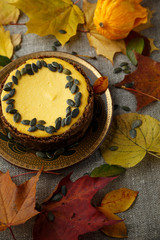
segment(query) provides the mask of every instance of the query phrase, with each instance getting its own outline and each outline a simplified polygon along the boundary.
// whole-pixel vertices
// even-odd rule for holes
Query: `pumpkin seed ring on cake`
[[[72,64],[67,61],[58,58],[44,57],[46,58],[30,59],[28,60],[14,70],[6,77],[1,86],[1,118],[4,125],[15,139],[26,147],[37,150],[46,151],[56,149],[60,147],[64,147],[74,143],[84,136],[91,122],[93,115],[94,96],[92,88],[88,79],[83,70],[76,64]]]

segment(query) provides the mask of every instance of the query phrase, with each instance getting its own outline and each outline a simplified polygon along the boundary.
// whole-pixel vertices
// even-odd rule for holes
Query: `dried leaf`
[[[160,153],[160,125],[159,121],[147,115],[143,115],[136,113],[129,113],[120,115],[115,118],[108,136],[102,144],[100,150],[104,159],[108,164],[112,164],[119,165],[123,167],[128,168],[135,166],[137,164],[145,157],[146,153],[153,154],[158,157]],[[134,129],[136,132],[136,136],[134,139],[130,132],[133,128],[132,129],[133,123],[138,120],[142,120],[142,124],[138,127]],[[117,147],[115,151],[110,150],[113,146]]]
[[[149,39],[151,48],[150,53],[152,53],[154,51],[160,50],[160,49],[156,47],[154,43],[154,39],[150,38]]]
[[[27,220],[34,216],[38,214],[39,212],[35,210],[35,204],[36,184],[37,182],[41,173],[41,171],[39,171],[39,173],[26,182],[18,186],[13,182],[9,174],[9,172],[4,173],[6,174],[0,173],[0,196],[1,194],[0,203],[0,231],[4,230],[8,227],[17,225],[25,223]]]
[[[136,97],[137,101],[137,111],[151,103],[155,101],[160,99],[160,94],[159,96],[160,88],[160,63],[153,60],[151,58],[136,54],[137,59],[138,63],[138,68],[134,72],[130,74],[125,76],[124,80],[114,86],[122,88],[132,92]],[[127,88],[124,86],[128,83],[133,83],[133,87],[131,88]]]
[[[15,34],[11,35],[11,40],[14,48],[20,45],[22,40],[22,35],[20,34]]]
[[[118,213],[126,211],[133,203],[135,200],[138,194],[138,192],[130,189],[125,188],[121,188],[117,190],[114,190],[106,194],[101,203],[101,209],[109,208],[109,210],[113,213]]]
[[[125,170],[126,169],[119,166],[113,165],[104,164],[102,165],[101,166],[94,169],[91,173],[91,177],[107,177],[116,176],[122,174]]]
[[[3,24],[16,23],[19,17],[20,13],[19,9],[18,9],[14,6],[9,3],[11,3],[15,2],[14,1],[14,0],[1,0],[0,3],[0,25]]]
[[[4,56],[8,56],[6,57],[11,58],[13,53],[13,47],[10,36],[10,32],[9,31],[5,31],[3,27],[1,25],[0,27],[0,55]]]
[[[28,32],[26,33],[35,33],[41,36],[45,36],[50,34],[56,36],[56,37],[61,43],[63,46],[72,36],[76,35],[77,29],[78,24],[83,24],[84,22],[84,15],[80,8],[70,0],[47,0],[49,1],[43,0],[35,0],[37,1],[31,0],[26,1],[22,0],[17,0],[14,4],[17,8],[21,9],[30,19],[28,23],[26,24],[28,28]],[[30,7],[33,6],[35,7]]]
[[[52,201],[48,200],[43,204],[43,211],[40,213],[38,218],[34,227],[33,235],[34,239],[45,240],[52,240],[54,235],[54,240],[65,240],[63,239],[77,240],[78,236],[88,232],[95,231],[101,228],[102,226],[114,224],[118,222],[117,220],[106,220],[105,216],[99,211],[91,205],[91,200],[95,193],[100,189],[110,182],[116,178],[92,178],[88,176],[84,176],[74,182],[70,182],[70,175],[61,180],[57,187],[53,192],[51,197]],[[67,189],[67,194],[63,197],[61,191],[63,185],[65,185]],[[53,201],[57,196],[61,195],[61,200],[57,201]]]
[[[93,18],[95,9],[96,7],[96,3],[91,3],[86,0],[83,0],[83,8],[85,15],[86,21],[85,28],[89,31],[87,34],[88,39],[91,46],[93,46],[96,50],[97,55],[101,55],[107,58],[113,63],[113,58],[116,52],[121,52],[125,54],[126,52],[125,42],[123,40],[119,40],[115,41],[116,40],[110,40],[106,38],[97,32],[96,28],[93,22]]]
[[[101,77],[95,80],[97,81],[94,82],[93,89],[94,93],[97,94],[102,94],[107,90],[108,86],[108,77],[102,77],[104,76]]]
[[[118,238],[126,238],[127,236],[127,229],[125,224],[124,221],[122,221],[113,225],[108,226],[104,226],[101,230],[103,232],[108,236]],[[120,220],[122,219],[110,211],[111,210],[106,207],[98,207],[98,210],[102,212],[106,217],[108,219],[116,220]]]

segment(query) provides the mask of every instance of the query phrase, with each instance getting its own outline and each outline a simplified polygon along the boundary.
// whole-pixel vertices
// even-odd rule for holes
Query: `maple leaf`
[[[110,130],[108,136],[102,144],[100,148],[101,153],[105,161],[109,164],[114,164],[119,165],[123,167],[128,168],[135,166],[137,164],[145,157],[146,153],[155,156],[159,159],[160,151],[160,122],[157,120],[147,115],[143,115],[136,113],[130,113],[126,114],[119,115],[115,118]]]
[[[37,182],[41,173],[41,171],[38,172],[36,176],[32,177],[31,179],[24,183],[19,186],[16,186],[16,185],[12,180],[8,171],[4,174],[0,172],[0,222],[0,231],[2,231],[9,227],[25,223],[27,220],[34,216],[38,214],[39,212],[35,210],[35,204],[36,184]]]
[[[113,59],[116,52],[121,52],[124,54],[126,54],[126,49],[124,40],[110,40],[105,37],[99,33],[98,32],[93,22],[93,18],[95,9],[96,7],[96,3],[90,3],[86,0],[83,0],[83,8],[85,15],[86,20],[85,27],[87,31],[88,29],[87,35],[90,45],[94,47],[96,50],[97,55],[101,55],[107,58],[113,63]]]
[[[108,86],[108,77],[102,77],[104,76],[101,77],[96,79],[96,81],[95,81],[93,86],[93,90],[95,94],[102,94],[107,90]]]
[[[56,37],[61,43],[63,45],[73,36],[76,34],[78,24],[83,24],[84,22],[84,15],[83,13],[78,6],[74,4],[71,0],[47,0],[49,1],[43,0],[29,0],[25,1],[23,0],[19,0],[14,3],[14,4],[17,8],[21,9],[30,19],[28,23],[26,24],[28,28],[28,32],[26,33],[35,33],[41,36],[45,36],[50,34],[56,36]],[[58,32],[63,29],[63,33]]]
[[[1,0],[0,3],[0,24],[3,24],[16,23],[19,17],[20,13],[19,9],[18,9],[14,6],[8,3],[12,3],[15,1],[13,0]]]
[[[138,194],[138,192],[130,189],[125,188],[121,188],[117,190],[114,190],[106,194],[101,203],[101,206],[97,208],[106,215],[106,217],[110,219],[120,220],[121,218],[115,215],[114,213],[124,212],[125,211],[132,205],[136,198]],[[122,238],[127,237],[127,230],[124,221],[123,221],[114,225],[108,226],[104,226],[101,230],[107,235],[113,237]]]
[[[119,83],[115,84],[116,87],[119,87],[131,92],[136,96],[137,102],[137,111],[151,103],[155,101],[160,99],[160,63],[155,61],[148,57],[140,55],[141,54],[136,54],[136,57],[138,62],[138,66],[136,70],[132,73],[128,75],[125,76],[124,80],[123,80]],[[127,88],[128,84],[132,84],[131,88]]]
[[[33,232],[33,236],[35,240],[52,240],[54,235],[54,240],[60,240],[64,239],[77,240],[79,235],[85,234],[85,233],[98,230],[105,225],[110,225],[119,222],[119,220],[107,220],[103,214],[91,205],[91,200],[95,193],[100,189],[113,180],[116,177],[108,178],[92,178],[88,176],[84,176],[73,182],[70,181],[70,175],[61,180],[56,189],[49,197],[51,200],[47,199],[43,206],[43,210],[40,214],[35,224]],[[62,193],[61,195],[60,192],[65,185],[67,191],[66,195],[62,197]],[[61,200],[57,202],[53,200],[58,197],[56,196],[61,196]]]

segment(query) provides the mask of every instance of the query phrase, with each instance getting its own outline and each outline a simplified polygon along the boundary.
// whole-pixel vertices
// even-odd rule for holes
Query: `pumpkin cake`
[[[93,114],[94,97],[92,88],[86,75],[78,65],[72,64],[67,61],[58,58],[44,57],[46,58],[33,59],[29,59],[10,73],[3,82],[1,86],[1,118],[4,125],[9,130],[11,134],[18,142],[31,149],[43,151],[48,151],[67,146],[76,142],[83,137],[91,122]]]

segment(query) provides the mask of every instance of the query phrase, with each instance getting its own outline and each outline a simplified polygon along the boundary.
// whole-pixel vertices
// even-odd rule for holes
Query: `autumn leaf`
[[[116,87],[119,87],[131,92],[136,96],[137,102],[137,111],[151,103],[157,100],[160,100],[160,63],[155,61],[148,57],[143,56],[139,54],[136,54],[138,65],[137,69],[132,73],[128,75],[125,76],[124,80],[119,83],[115,84]],[[133,86],[128,88],[128,84],[133,84],[131,85]]]
[[[21,9],[29,18],[30,19],[28,23],[26,24],[28,28],[28,32],[26,33],[35,33],[41,36],[52,35],[54,35],[61,43],[63,46],[72,36],[76,35],[77,29],[78,24],[83,24],[84,22],[84,15],[80,8],[70,0],[47,0],[49,1],[43,0],[26,0],[28,1],[21,0],[17,0],[14,4],[17,8]]]
[[[137,164],[145,157],[146,153],[154,156],[159,157],[160,151],[160,122],[157,120],[147,115],[143,115],[136,113],[129,113],[120,115],[115,118],[110,130],[108,136],[102,144],[100,150],[104,159],[108,164],[112,164],[119,165],[123,167],[128,168],[135,166]]]
[[[94,93],[97,94],[102,94],[107,90],[108,86],[108,77],[102,77],[104,76],[101,77],[95,80],[97,81],[94,82],[93,89]]]
[[[20,34],[15,34],[11,35],[11,41],[13,45],[14,49],[18,46],[20,46],[22,39],[22,35]]]
[[[88,176],[84,176],[73,182],[70,181],[70,175],[61,180],[55,190],[50,197],[52,198],[46,201],[43,205],[43,211],[39,215],[34,227],[33,234],[34,240],[52,240],[54,235],[54,240],[65,240],[63,239],[77,240],[79,235],[89,232],[95,231],[101,228],[102,226],[114,224],[120,221],[115,220],[107,220],[104,215],[97,209],[91,205],[91,200],[96,192],[114,179],[114,177],[110,178],[92,178]]]
[[[107,177],[116,176],[122,174],[125,170],[125,168],[119,166],[106,164],[105,164],[101,165],[101,166],[94,169],[91,173],[91,177]]]
[[[10,36],[10,32],[9,31],[5,31],[3,27],[1,25],[0,27],[0,55],[4,56],[8,56],[6,57],[11,58],[13,53],[13,47]]]
[[[122,219],[120,218],[113,213],[125,212],[134,202],[138,194],[138,192],[130,189],[125,188],[121,188],[117,190],[114,190],[106,194],[101,203],[101,206],[97,208],[101,211],[104,215],[110,219],[118,220]],[[107,235],[112,237],[123,238],[127,237],[127,230],[124,221],[121,222],[114,225],[108,226],[104,226],[101,230]]]
[[[85,16],[86,21],[85,25],[85,29],[88,31],[87,34],[88,39],[91,46],[95,48],[96,50],[97,55],[101,55],[107,58],[113,63],[113,60],[115,53],[120,52],[121,52],[124,54],[126,53],[126,49],[124,40],[110,40],[106,38],[102,35],[98,33],[94,24],[93,21],[94,12],[96,7],[96,3],[91,3],[86,0],[83,0],[83,9]]]
[[[11,3],[15,2],[14,1],[14,0],[1,0],[0,3],[0,25],[3,24],[16,23],[19,17],[20,13],[19,9],[18,9],[14,6],[9,3]]]
[[[16,186],[16,185],[12,180],[8,171],[4,174],[0,171],[0,197],[1,195],[0,202],[0,231],[4,231],[7,227],[9,227],[25,223],[27,220],[34,216],[38,214],[39,212],[35,210],[35,204],[36,184],[37,182],[41,173],[41,171],[39,171],[37,175],[31,178],[31,179],[24,183],[19,186]]]

